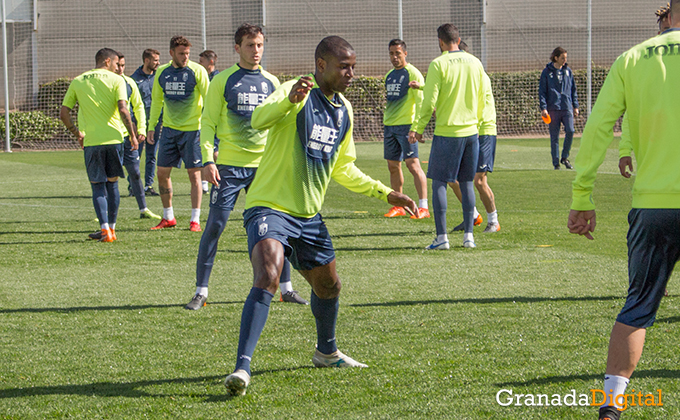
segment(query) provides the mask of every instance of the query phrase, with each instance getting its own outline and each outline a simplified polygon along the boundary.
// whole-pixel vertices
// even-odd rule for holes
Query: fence
[[[462,0],[455,1],[361,0],[332,1],[288,0],[5,0],[6,6],[6,40],[3,54],[7,54],[8,91],[3,88],[3,107],[12,111],[10,136],[14,148],[69,148],[77,145],[57,120],[59,106],[69,79],[93,67],[95,51],[103,47],[115,48],[126,55],[129,75],[141,62],[141,53],[146,48],[154,48],[162,52],[162,62],[169,60],[168,49],[169,39],[178,33],[187,36],[193,43],[192,58],[196,59],[200,51],[207,48],[218,52],[218,69],[229,67],[238,59],[233,47],[233,32],[243,22],[259,24],[265,28],[267,39],[263,66],[273,74],[294,75],[312,72],[314,48],[322,37],[332,34],[346,38],[357,50],[359,78],[348,93],[357,113],[357,139],[362,140],[381,139],[384,94],[380,78],[391,69],[386,47],[391,38],[402,37],[408,44],[408,60],[425,73],[430,61],[439,54],[435,28],[449,21],[458,26],[462,38],[482,61],[491,77],[499,111],[498,126],[501,135],[547,135],[547,128],[540,123],[537,101],[538,74],[547,63],[550,52],[558,45],[568,49],[570,65],[578,75],[579,94],[585,111],[590,85],[593,101],[609,66],[625,50],[657,33],[655,10],[661,5],[650,0],[603,0],[591,5],[589,0],[564,1],[546,0]],[[588,56],[594,69],[592,77],[587,77]],[[582,128],[585,117],[577,120],[577,131]]]

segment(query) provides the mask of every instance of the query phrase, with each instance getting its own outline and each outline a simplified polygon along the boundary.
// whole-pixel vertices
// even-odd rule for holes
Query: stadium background
[[[69,79],[93,67],[95,52],[102,47],[114,48],[126,55],[128,76],[141,64],[141,52],[148,47],[161,51],[161,63],[169,61],[168,47],[170,37],[181,33],[193,42],[192,60],[205,48],[216,51],[220,70],[232,65],[238,59],[232,48],[234,31],[243,21],[263,25],[267,36],[264,65],[267,70],[284,78],[313,71],[313,50],[322,37],[332,34],[346,38],[357,49],[359,77],[348,94],[356,109],[356,140],[380,140],[382,136],[382,111],[384,100],[380,78],[391,69],[387,54],[387,42],[400,35],[400,26],[408,46],[409,60],[425,74],[429,62],[439,54],[435,29],[441,23],[452,22],[458,27],[471,52],[482,60],[492,79],[498,110],[499,136],[547,136],[547,127],[540,122],[537,100],[538,75],[547,63],[550,52],[558,45],[568,49],[570,66],[576,71],[582,110],[586,110],[589,1],[485,0],[461,0],[457,1],[359,0],[336,1],[278,0],[257,1],[232,0],[7,0],[7,30],[10,122],[13,149],[76,148],[76,144],[58,121],[58,110]],[[659,0],[594,1],[590,10],[592,22],[592,94],[593,102],[609,67],[618,55],[632,46],[656,34],[655,10],[661,6]],[[579,133],[585,122],[585,117],[576,120]],[[0,125],[4,134],[4,115]]]

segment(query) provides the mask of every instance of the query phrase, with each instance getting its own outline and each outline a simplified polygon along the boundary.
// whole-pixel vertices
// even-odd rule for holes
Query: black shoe
[[[102,237],[102,233],[101,230],[99,230],[95,232],[88,235],[89,239],[100,241]]]
[[[569,160],[565,158],[563,158],[562,160],[561,158],[561,163],[568,169],[573,169],[573,167]]]
[[[200,294],[196,294],[192,299],[185,307],[185,309],[192,310],[198,310],[202,308],[204,306],[206,306],[207,298],[206,296]]]
[[[152,188],[154,187],[147,187],[145,190],[145,196],[159,196],[159,194]]]
[[[304,299],[300,296],[299,295],[297,291],[290,291],[286,293],[281,295],[281,302],[295,303],[303,305],[309,305],[309,302]]]
[[[555,170],[559,170],[561,169],[559,164],[555,165],[554,164],[554,168]]]
[[[616,407],[610,406],[604,406],[599,409],[599,420],[619,420],[620,416],[620,411],[615,408]]]

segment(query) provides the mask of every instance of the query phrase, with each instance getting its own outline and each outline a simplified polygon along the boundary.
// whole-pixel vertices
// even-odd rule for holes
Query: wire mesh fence
[[[584,105],[591,82],[593,102],[611,64],[617,56],[634,45],[657,34],[655,11],[660,5],[657,0],[625,1],[601,0],[592,4],[592,77],[589,82],[586,72],[588,52],[588,1],[524,0],[423,0],[348,0],[341,2],[326,0],[275,0],[257,1],[235,0],[8,0],[7,13],[7,46],[9,85],[9,102],[2,106],[10,109],[12,148],[74,148],[78,145],[58,121],[59,108],[70,79],[94,66],[94,54],[102,47],[114,48],[127,57],[127,73],[131,74],[142,63],[141,56],[145,48],[161,50],[161,63],[169,61],[169,39],[175,35],[185,35],[192,43],[192,60],[204,49],[211,49],[218,54],[217,69],[225,69],[239,58],[233,50],[233,34],[240,24],[247,22],[264,26],[267,38],[263,66],[283,79],[314,71],[314,48],[325,35],[339,35],[348,40],[357,52],[357,79],[347,93],[355,108],[355,136],[357,140],[381,140],[385,97],[383,77],[391,68],[387,44],[393,38],[402,37],[408,45],[408,60],[425,74],[430,61],[439,55],[436,30],[441,23],[454,22],[472,53],[482,60],[491,78],[497,107],[499,136],[522,136],[547,135],[547,127],[540,121],[538,101],[538,82],[541,71],[549,61],[550,52],[559,45],[568,51],[570,67],[575,71],[579,97]],[[581,131],[586,120],[584,116],[576,119],[577,132]]]

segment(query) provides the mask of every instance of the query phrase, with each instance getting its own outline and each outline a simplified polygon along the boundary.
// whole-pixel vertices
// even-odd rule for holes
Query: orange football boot
[[[388,211],[389,212],[383,215],[386,217],[393,217],[406,216],[407,214],[403,207],[395,206]]]

